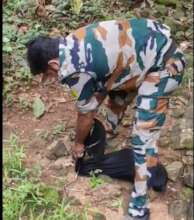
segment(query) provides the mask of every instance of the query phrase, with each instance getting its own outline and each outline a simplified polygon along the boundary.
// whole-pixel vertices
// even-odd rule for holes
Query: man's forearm
[[[83,144],[86,138],[90,131],[93,124],[94,118],[96,113],[94,112],[90,112],[85,114],[79,113],[78,114],[78,115],[76,127],[76,132],[75,143]]]

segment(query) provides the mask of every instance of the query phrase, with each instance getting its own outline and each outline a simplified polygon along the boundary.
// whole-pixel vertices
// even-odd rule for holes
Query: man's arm
[[[76,131],[75,144],[72,148],[72,153],[74,158],[77,158],[82,156],[84,151],[84,142],[90,131],[94,121],[94,119],[96,115],[96,109],[92,110],[93,108],[97,108],[103,101],[105,99],[105,95],[101,95],[100,93],[96,93],[91,99],[89,103],[87,105],[86,110],[90,105],[90,111],[86,113],[81,113],[83,112],[78,111],[76,127]],[[83,111],[86,109],[81,106],[77,105],[79,110],[81,109]]]
[[[95,115],[95,113],[93,112],[89,112],[85,114],[79,113],[78,114],[76,128],[76,132],[75,143],[83,144],[87,136],[88,135],[91,128],[92,127]]]
[[[71,78],[73,79],[69,79],[69,86],[71,89],[72,95],[74,95],[77,99],[76,105],[78,113],[77,117],[76,130],[75,144],[72,148],[72,154],[75,159],[81,157],[82,157],[84,150],[84,142],[87,136],[88,135],[93,124],[94,118],[96,114],[96,112],[99,106],[102,102],[104,100],[105,96],[100,94],[101,93],[96,93],[96,83],[94,79],[89,75],[84,73],[79,73],[81,74],[76,74]]]
[[[76,132],[75,143],[73,147],[72,148],[72,153],[74,158],[78,158],[82,156],[84,151],[84,142],[90,131],[94,121],[95,113],[96,112],[89,112],[85,114],[78,112],[77,119],[76,128]]]

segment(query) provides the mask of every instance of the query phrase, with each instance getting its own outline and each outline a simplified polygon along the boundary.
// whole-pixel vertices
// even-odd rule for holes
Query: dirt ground
[[[26,166],[30,168],[35,165],[41,166],[41,180],[57,187],[63,196],[72,196],[78,200],[77,206],[82,207],[88,206],[88,208],[91,212],[95,210],[105,215],[107,220],[122,220],[123,215],[126,214],[129,197],[132,187],[129,183],[116,180],[104,184],[98,188],[92,189],[89,184],[89,178],[81,177],[76,177],[76,176],[70,155],[58,159],[57,161],[48,159],[47,156],[49,145],[55,140],[63,140],[68,148],[74,143],[71,140],[76,119],[74,106],[73,102],[66,92],[56,84],[44,88],[38,85],[38,83],[34,81],[32,87],[27,91],[20,88],[15,95],[15,101],[20,97],[25,97],[28,101],[32,101],[36,96],[40,96],[46,105],[47,111],[41,119],[35,119],[31,110],[25,111],[21,110],[17,102],[11,107],[4,107],[3,111],[3,141],[6,142],[10,134],[13,132],[18,135],[25,147],[26,155]],[[163,194],[156,194],[151,191],[151,220],[173,220],[173,218],[168,215],[168,205],[173,198],[175,197],[180,187],[178,183],[174,184],[169,182],[167,191]],[[53,127],[60,123],[64,123],[65,127],[65,131],[54,138],[50,138],[53,130]],[[164,163],[170,159],[171,152],[167,148],[163,149],[159,148],[159,152],[161,156],[161,161]],[[122,127],[122,132],[114,141],[122,140],[124,144],[128,131],[128,127]],[[47,136],[42,138],[41,133],[43,134],[47,132]],[[116,204],[120,201],[122,205]]]

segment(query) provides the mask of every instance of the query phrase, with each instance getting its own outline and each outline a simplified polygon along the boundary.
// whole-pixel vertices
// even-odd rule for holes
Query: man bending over
[[[147,181],[151,175],[148,171],[147,167],[154,167],[158,162],[158,150],[157,146],[161,128],[164,123],[168,105],[168,95],[177,88],[182,80],[185,63],[184,55],[177,47],[171,35],[169,27],[156,21],[147,19],[131,19],[127,20],[114,20],[95,23],[82,27],[63,38],[38,37],[31,41],[27,45],[28,50],[27,57],[32,74],[36,75],[42,73],[44,81],[49,77],[57,77],[60,83],[68,85],[71,89],[72,95],[77,98],[76,106],[77,108],[77,119],[75,145],[72,149],[73,158],[83,157],[84,147],[83,143],[90,130],[95,116],[99,107],[106,97],[108,97],[108,103],[107,122],[109,123],[112,133],[116,133],[116,128],[123,116],[132,95],[137,94],[136,99],[136,112],[133,127],[131,146],[133,146],[133,150],[135,161],[135,177],[134,186],[128,211],[128,216],[124,219],[149,219],[149,201],[147,191]]]

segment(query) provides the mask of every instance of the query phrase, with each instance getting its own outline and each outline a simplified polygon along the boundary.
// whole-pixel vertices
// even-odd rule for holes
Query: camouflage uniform
[[[124,89],[131,83],[137,88],[136,109],[135,121],[133,126],[132,143],[135,159],[136,174],[135,176],[134,189],[132,193],[132,199],[129,205],[129,213],[133,216],[142,216],[149,207],[147,195],[147,179],[151,174],[147,171],[147,166],[155,166],[158,160],[158,154],[157,143],[159,138],[161,126],[164,124],[168,101],[167,97],[180,83],[182,79],[182,73],[185,66],[185,60],[182,52],[176,46],[171,36],[169,27],[153,20],[145,19],[132,19],[128,20],[116,20],[101,22],[82,27],[61,40],[59,48],[59,54],[61,67],[59,78],[63,84],[69,84],[73,95],[77,97],[77,107],[80,112],[84,113],[97,110],[99,105],[95,93],[100,92],[109,95],[109,111],[106,117],[114,131],[121,120],[129,100],[130,92]],[[122,108],[118,112],[110,107],[115,103]]]

